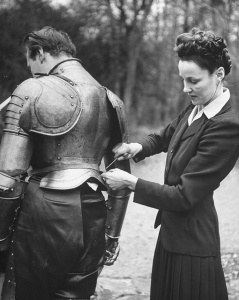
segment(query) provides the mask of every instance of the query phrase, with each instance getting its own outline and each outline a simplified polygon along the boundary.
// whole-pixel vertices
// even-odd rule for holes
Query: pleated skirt
[[[220,255],[212,257],[201,257],[177,254],[165,250],[159,237],[155,251],[153,263],[151,286],[151,293],[150,300],[228,300],[228,296],[226,284],[221,262],[221,257]]]

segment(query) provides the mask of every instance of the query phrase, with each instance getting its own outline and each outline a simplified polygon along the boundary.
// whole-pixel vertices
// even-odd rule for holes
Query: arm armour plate
[[[28,80],[19,85],[12,95],[9,103],[6,109],[6,113],[4,121],[4,126],[0,148],[0,252],[8,249],[10,240],[10,236],[12,228],[21,199],[25,192],[27,187],[27,183],[25,180],[30,163],[33,147],[32,141],[28,133],[19,127],[19,119],[23,109],[28,100],[28,93],[30,81]]]
[[[119,238],[124,219],[128,203],[129,198],[131,193],[129,189],[119,190],[121,191],[114,191],[108,188],[108,194],[107,207],[108,211],[107,215],[106,232],[107,235],[112,238]],[[110,164],[114,159],[114,155],[112,151],[113,148],[116,144],[124,142],[124,143],[128,143],[128,131],[126,115],[125,111],[124,104],[116,95],[107,89],[106,88],[108,98],[112,105],[115,110],[116,114],[113,135],[111,140],[106,154],[104,160],[106,166]],[[123,161],[117,161],[109,168],[118,168],[125,171],[130,173],[130,164],[128,159]]]

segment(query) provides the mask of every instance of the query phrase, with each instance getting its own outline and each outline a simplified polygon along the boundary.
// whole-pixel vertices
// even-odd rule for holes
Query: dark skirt
[[[228,296],[226,284],[221,263],[221,257],[220,255],[212,257],[201,257],[186,255],[171,253],[164,249],[161,240],[159,239],[155,251],[152,274],[151,289],[151,300],[228,300]]]

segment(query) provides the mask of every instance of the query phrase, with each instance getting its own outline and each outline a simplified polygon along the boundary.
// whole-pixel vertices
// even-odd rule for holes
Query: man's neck
[[[45,59],[43,63],[44,65],[43,64],[44,73],[49,74],[49,73],[55,66],[68,59],[70,59],[73,57],[65,54],[62,54],[56,57],[49,54],[50,53],[45,53]]]

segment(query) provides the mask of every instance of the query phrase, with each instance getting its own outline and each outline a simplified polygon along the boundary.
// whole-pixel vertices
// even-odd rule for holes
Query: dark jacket
[[[143,145],[143,151],[134,158],[137,162],[147,157],[162,152],[168,152],[165,170],[165,184],[159,184],[140,179],[137,183],[134,198],[134,202],[159,209],[155,224],[155,228],[161,223],[161,236],[164,247],[170,252],[200,256],[214,256],[220,253],[220,241],[217,215],[214,204],[213,193],[219,186],[221,182],[233,168],[239,155],[239,120],[232,110],[230,100],[215,117],[208,119],[205,114],[188,126],[188,118],[194,106],[190,105],[170,124],[157,134],[151,134],[139,142]]]

